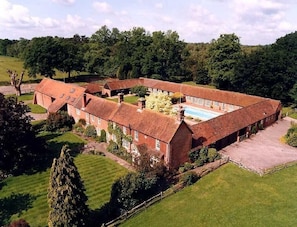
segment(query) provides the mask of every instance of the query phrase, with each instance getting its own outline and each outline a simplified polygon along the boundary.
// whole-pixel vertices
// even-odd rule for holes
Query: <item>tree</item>
[[[82,48],[82,42],[76,35],[76,38],[71,38],[67,39],[65,38],[61,38],[58,40],[60,47],[61,45],[60,57],[59,55],[60,60],[58,66],[57,64],[57,69],[68,74],[68,78],[70,78],[71,72],[71,71],[75,71],[79,72],[83,70],[84,65],[83,54],[81,50]]]
[[[12,97],[6,98],[0,92],[0,161],[0,170],[5,171],[11,173],[21,173],[25,170],[30,168],[32,163],[36,156],[38,151],[37,148],[38,143],[34,132],[32,128],[31,121],[31,117],[26,114],[29,112],[29,107],[20,102],[17,101],[17,98]]]
[[[208,72],[211,78],[212,82],[217,88],[230,90],[232,87],[232,83],[234,78],[235,72],[234,72],[238,57],[239,59],[241,55],[241,48],[239,38],[234,34],[223,34],[216,40],[212,41],[209,51],[209,60],[208,65],[209,69]]]
[[[50,208],[48,220],[48,224],[50,227],[57,226],[85,226],[88,215],[88,208],[86,204],[87,200],[87,196],[85,194],[85,189],[77,168],[74,163],[73,159],[70,155],[70,151],[67,146],[63,146],[59,158],[53,160],[53,164],[52,164],[49,182],[48,199],[48,203]]]
[[[16,92],[16,96],[21,96],[21,86],[23,79],[24,73],[24,69],[22,72],[20,78],[16,78],[18,77],[18,75],[15,70],[14,72],[11,70],[7,70],[8,74],[9,72],[10,79],[11,81],[10,82],[12,86],[14,86]]]
[[[38,74],[48,77],[52,78],[55,74],[54,69],[58,67],[61,62],[61,51],[62,49],[60,44],[59,46],[58,38],[54,38],[50,36],[47,37],[33,38],[27,46],[26,50],[24,52],[24,66],[29,72],[29,76],[35,77]]]
[[[133,173],[131,172],[126,175],[120,178],[113,183],[111,191],[110,205],[111,211],[113,215],[118,215],[127,211],[154,195],[156,191],[157,183],[157,177],[149,177],[144,173]]]
[[[171,115],[173,114],[172,107],[171,99],[168,95],[161,93],[163,92],[160,92],[156,93],[151,93],[146,99],[146,108],[149,109],[166,114],[167,115]]]
[[[140,97],[145,97],[146,93],[147,95],[148,88],[144,86],[140,85],[136,85],[138,86],[135,86],[131,88],[131,92],[135,94]]]

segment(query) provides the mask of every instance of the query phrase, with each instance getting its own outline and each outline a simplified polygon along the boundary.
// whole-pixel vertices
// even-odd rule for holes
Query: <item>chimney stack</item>
[[[121,104],[119,103],[123,102],[124,98],[124,93],[120,92],[119,94],[118,92],[118,103]]]
[[[146,102],[145,98],[142,97],[138,99],[138,106],[140,110],[145,109],[146,103],[144,102]]]
[[[86,106],[87,101],[86,94],[86,93],[83,94],[82,103],[82,108],[83,110]]]
[[[180,105],[177,111],[177,120],[180,122],[184,120],[184,116],[185,108],[184,110],[183,106]]]

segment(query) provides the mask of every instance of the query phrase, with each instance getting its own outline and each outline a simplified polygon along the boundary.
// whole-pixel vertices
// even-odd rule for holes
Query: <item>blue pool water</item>
[[[198,118],[202,120],[208,120],[216,117],[220,115],[220,113],[218,113],[211,111],[206,110],[198,108],[194,108],[186,106],[185,109],[185,116],[192,116],[194,118]]]

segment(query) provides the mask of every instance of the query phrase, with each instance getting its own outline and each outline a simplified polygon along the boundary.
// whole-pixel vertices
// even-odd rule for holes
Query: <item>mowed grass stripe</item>
[[[3,181],[3,186],[0,190],[0,199],[11,196],[13,193],[18,194],[30,195],[32,199],[27,210],[22,210],[20,214],[11,214],[10,221],[21,218],[23,218],[29,222],[31,226],[46,226],[49,208],[47,202],[47,191],[48,187],[50,170],[48,169],[47,171],[30,175],[24,175],[15,177],[11,177]],[[88,203],[90,208],[93,209],[99,208],[107,202],[109,201],[110,191],[111,186],[115,179],[127,173],[127,170],[111,160],[107,159],[106,157],[93,155],[78,155],[73,159],[76,165],[84,183],[86,189],[86,193],[88,197]],[[103,167],[105,171],[98,171]],[[61,135],[59,139],[65,140]],[[67,137],[71,137],[68,133]]]
[[[114,181],[119,177],[127,173],[127,170],[119,165],[103,156],[93,155],[78,155],[75,160],[75,163],[78,168],[86,189],[86,193],[88,197],[88,203],[90,208],[93,209],[100,207],[109,200],[111,186]],[[107,168],[103,171],[99,171],[102,166]]]

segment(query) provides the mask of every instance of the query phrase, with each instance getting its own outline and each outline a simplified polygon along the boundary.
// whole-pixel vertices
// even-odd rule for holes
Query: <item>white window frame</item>
[[[127,133],[127,129],[124,125],[123,127],[123,134],[126,135]]]
[[[155,142],[155,146],[156,150],[158,150],[159,152],[161,145],[160,140],[156,139]]]
[[[134,138],[137,142],[139,138],[138,131],[135,130],[134,133]]]
[[[98,120],[97,121],[99,125],[101,124],[101,120],[98,116]]]

